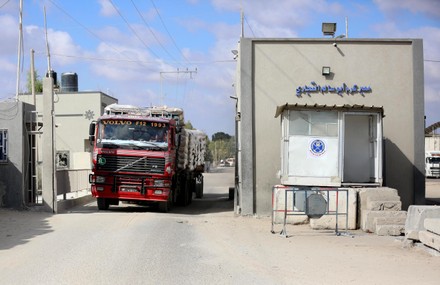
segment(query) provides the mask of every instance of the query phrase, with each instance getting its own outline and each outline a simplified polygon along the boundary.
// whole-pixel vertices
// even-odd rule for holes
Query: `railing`
[[[279,185],[272,188],[272,223],[271,232],[275,233],[274,229],[275,219],[275,214],[280,212],[283,213],[283,228],[279,235],[281,235],[288,238],[286,226],[287,222],[287,216],[302,216],[306,215],[311,218],[318,218],[323,215],[335,215],[335,231],[336,235],[341,235],[339,229],[338,220],[339,216],[345,216],[345,230],[344,235],[348,234],[348,210],[349,200],[348,189],[311,187],[305,187],[283,186]],[[345,192],[346,196],[346,203],[345,211],[340,212],[339,205],[339,192]],[[309,197],[313,194],[318,194],[322,196],[325,201],[324,203],[309,201]],[[276,201],[280,193],[284,193],[284,209],[278,209]],[[331,208],[330,205],[330,193],[335,193],[335,206]]]

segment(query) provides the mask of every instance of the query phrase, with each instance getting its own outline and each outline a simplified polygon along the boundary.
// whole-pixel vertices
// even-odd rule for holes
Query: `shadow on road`
[[[30,211],[22,211],[7,209],[0,209],[0,251],[10,249],[16,246],[24,244],[30,241],[35,237],[49,233],[53,231],[47,220],[54,215],[50,213]]]

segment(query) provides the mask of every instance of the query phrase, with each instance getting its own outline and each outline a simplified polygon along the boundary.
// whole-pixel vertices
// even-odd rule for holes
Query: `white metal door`
[[[344,114],[343,127],[343,183],[381,183],[381,166],[379,162],[381,161],[381,147],[382,141],[381,137],[380,116],[377,114],[347,113]]]

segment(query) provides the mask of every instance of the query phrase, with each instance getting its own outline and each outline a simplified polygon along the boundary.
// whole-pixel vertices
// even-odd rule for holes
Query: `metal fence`
[[[335,216],[335,235],[348,234],[348,214],[349,200],[348,189],[332,188],[292,186],[277,185],[272,188],[272,219],[271,232],[274,233],[275,215],[277,213],[283,213],[283,228],[279,235],[287,237],[287,230],[286,228],[288,216],[302,216],[306,215],[310,218],[318,218],[324,215],[331,215]],[[339,204],[339,195],[342,191],[346,194],[346,207],[341,211]],[[339,230],[338,220],[340,216],[345,216],[345,230],[343,234]],[[278,209],[277,197],[280,193],[284,193],[284,209]],[[335,207],[331,210],[330,203],[330,193],[334,192],[336,197],[335,202]]]

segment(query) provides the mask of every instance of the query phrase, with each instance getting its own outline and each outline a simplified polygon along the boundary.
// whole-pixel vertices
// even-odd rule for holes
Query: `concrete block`
[[[406,218],[406,211],[377,211],[363,210],[362,213],[363,218],[364,216],[363,222],[360,228],[366,232],[369,232],[374,233],[376,229],[376,218],[386,218],[386,219],[390,218],[394,219],[395,218]]]
[[[428,218],[424,220],[424,226],[426,230],[435,234],[440,235],[440,218]]]
[[[404,225],[376,225],[376,229],[375,233],[380,236],[399,236],[405,233]]]
[[[367,210],[372,210],[367,207],[368,201],[400,201],[400,198],[396,189],[385,187],[377,187],[375,188],[362,188],[359,192],[359,203],[358,213],[360,217],[359,222],[359,228],[364,223],[362,213],[362,211]]]
[[[419,238],[422,243],[429,247],[434,249],[438,251],[440,251],[440,235],[435,234],[427,231],[419,231]]]
[[[398,211],[402,210],[402,202],[400,201],[371,201],[369,198],[367,201],[367,207],[363,210],[382,211]]]
[[[408,209],[408,213],[405,225],[405,237],[408,239],[419,240],[418,234],[420,230],[421,231],[425,230],[424,223],[425,218],[440,218],[440,206],[419,206],[411,205]]]
[[[310,219],[310,225],[312,229],[336,229],[336,207],[338,210],[338,230],[345,230],[347,225],[348,229],[353,230],[357,228],[356,220],[357,208],[357,193],[356,189],[350,188],[343,188],[347,191],[339,191],[338,195],[335,191],[328,191],[328,205],[331,215],[325,215],[318,219]],[[347,193],[348,195],[348,209],[347,206]],[[346,214],[348,210],[348,216]]]
[[[406,220],[406,216],[402,215],[401,217],[376,217],[375,219],[374,217],[376,226],[381,225],[400,225],[404,228]]]
[[[272,199],[273,203],[272,207],[273,209],[272,213],[273,217],[274,224],[284,224],[284,211],[287,210],[286,223],[291,224],[305,224],[309,222],[309,218],[302,212],[298,208],[294,206],[294,195],[291,191],[287,191],[287,200],[286,197],[286,189],[289,190],[293,187],[278,185],[273,188],[272,196],[273,195]],[[301,199],[295,195],[295,199],[301,200]],[[297,203],[302,203],[299,201],[295,201]],[[301,201],[305,201],[303,197]],[[301,194],[305,194],[302,191]]]

